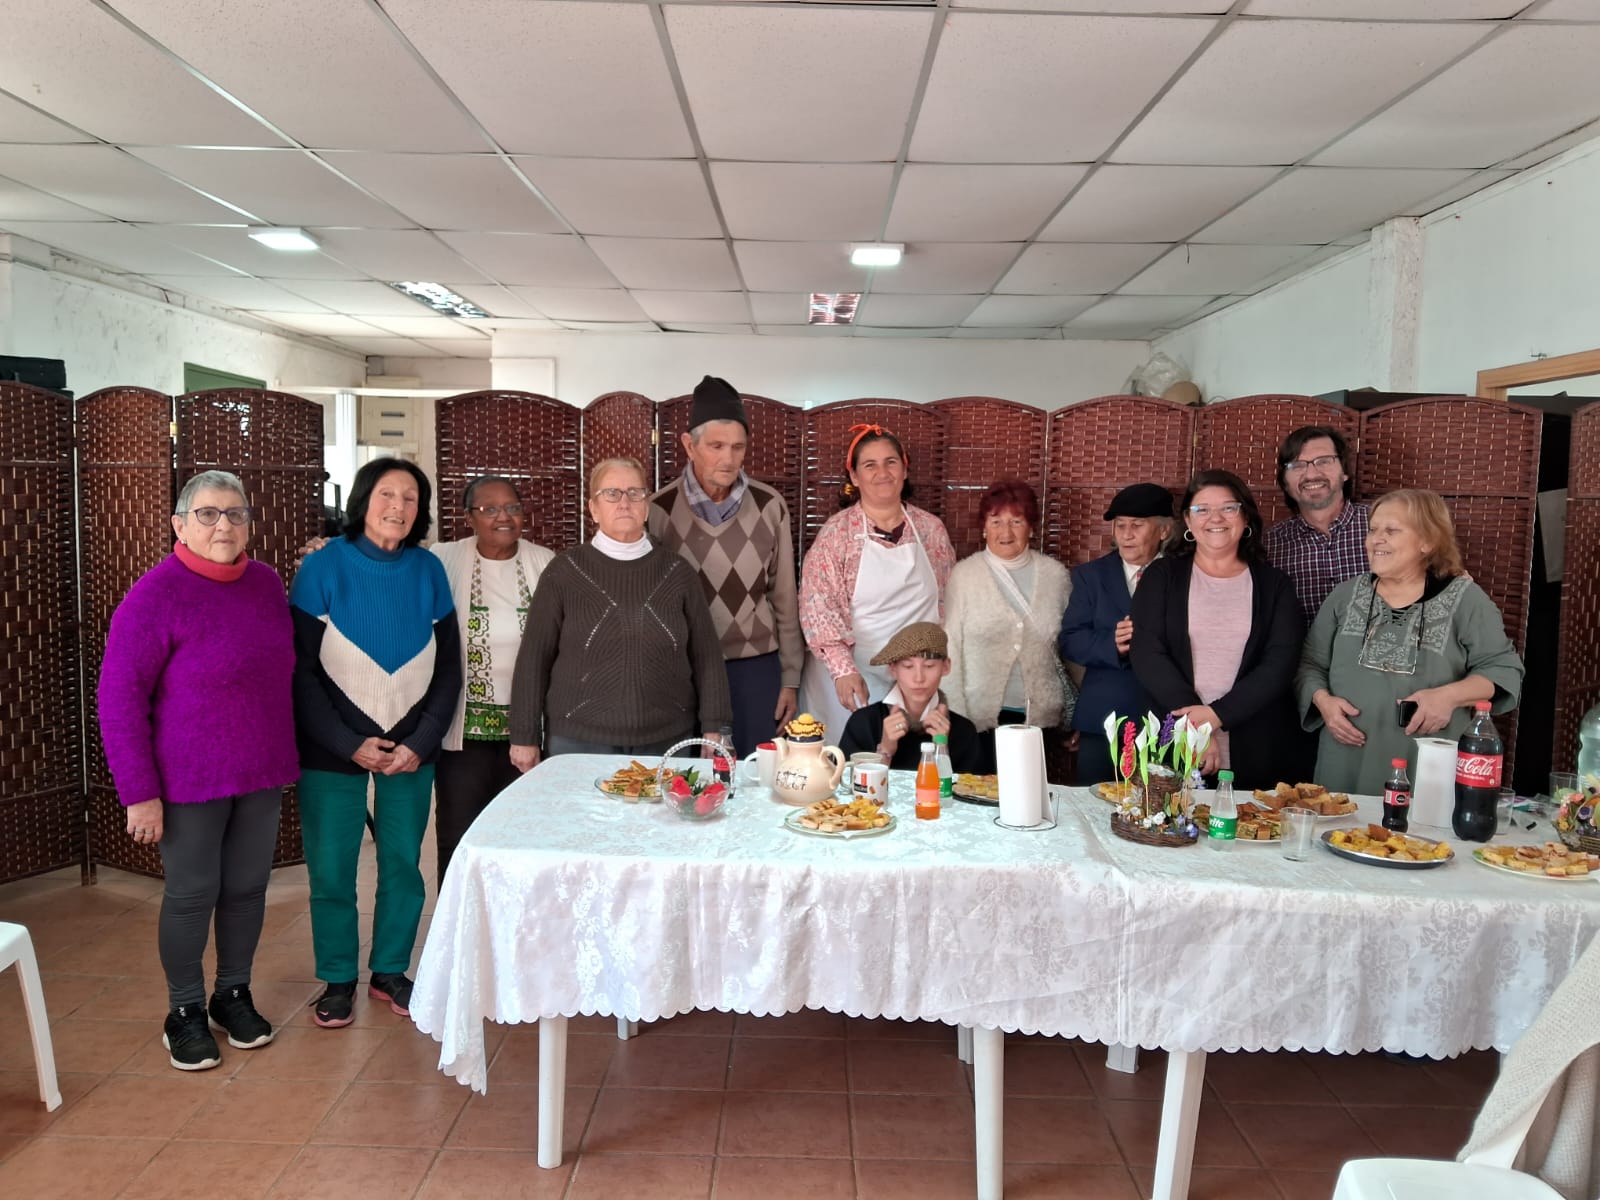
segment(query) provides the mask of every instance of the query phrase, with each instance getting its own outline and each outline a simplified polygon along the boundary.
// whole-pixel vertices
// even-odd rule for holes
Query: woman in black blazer
[[[1134,675],[1160,714],[1183,713],[1194,725],[1209,721],[1215,733],[1201,768],[1207,776],[1226,766],[1242,788],[1270,788],[1280,780],[1292,783],[1310,779],[1314,756],[1297,720],[1292,687],[1304,633],[1303,618],[1290,577],[1268,563],[1262,544],[1263,521],[1248,487],[1232,472],[1206,469],[1193,478],[1182,501],[1182,524],[1163,556],[1149,566],[1133,598],[1130,658]]]

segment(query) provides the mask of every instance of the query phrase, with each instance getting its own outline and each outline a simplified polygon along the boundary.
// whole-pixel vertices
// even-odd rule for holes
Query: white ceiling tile
[[[1499,164],[1508,168],[1519,169],[1540,163],[1568,149],[1595,139],[1600,133],[1600,121],[1592,122],[1558,138],[1549,141],[1527,153]]]
[[[1332,165],[1444,167],[1487,166],[1532,149],[1600,115],[1600,82],[1595,73],[1595,59],[1600,56],[1600,28],[1549,25],[1509,29],[1314,158],[1314,163]]]
[[[426,311],[418,302],[382,283],[366,281],[344,281],[281,279],[279,283],[285,289],[318,304],[322,307],[346,315],[360,317],[425,315]]]
[[[377,5],[306,0],[274,0],[269,4],[232,4],[222,0],[194,3],[183,0],[117,0],[117,10],[272,124],[307,146],[448,151],[483,148],[483,138],[395,35]]]
[[[853,266],[849,261],[847,247],[837,243],[799,242],[760,242],[740,241],[735,243],[735,252],[747,287],[752,291],[779,292],[846,292],[863,290],[870,277],[866,269]]]
[[[1253,284],[1237,289],[1238,294],[1233,297],[1235,301],[1249,294],[1254,294],[1299,275],[1320,263],[1347,253],[1352,247],[1333,242],[1326,246],[1315,248],[1305,257],[1287,264],[1278,270],[1261,278]],[[1219,304],[1228,297],[1222,297],[1212,303]]]
[[[1056,340],[1062,338],[1062,329],[1058,326],[997,326],[993,327],[963,326],[953,329],[951,336],[960,339],[1031,340]]]
[[[0,220],[73,221],[105,221],[107,216],[19,183],[0,178]]]
[[[79,142],[87,140],[83,135],[12,96],[0,92],[0,142],[32,143]]]
[[[976,166],[912,164],[905,167],[898,185],[886,233],[889,241],[1005,241],[1031,237],[1088,169],[1077,165],[1039,166]]]
[[[1096,169],[1040,235],[1040,241],[1098,242],[1179,241],[1221,215],[1274,178],[1279,167],[1108,165]]]
[[[362,226],[382,228],[405,228],[411,221],[369,197],[301,151],[286,150],[149,147],[130,150],[137,157],[191,185],[254,215],[266,224],[289,226]]]
[[[310,314],[263,311],[254,314],[261,319],[306,333],[323,336],[381,336],[383,332],[369,323],[351,317],[334,314]]]
[[[1176,247],[1119,290],[1128,295],[1214,296],[1220,293],[1242,293],[1253,290],[1253,285],[1310,256],[1318,248],[1310,245],[1220,245],[1187,244]]]
[[[1231,6],[1231,0],[952,0],[952,8],[1021,10],[1105,14],[1140,15],[1154,14],[1172,15],[1225,13]]]
[[[1600,0],[1548,0],[1531,19],[1538,20],[1571,20],[1600,22]]]
[[[484,282],[483,277],[447,246],[428,233],[419,231],[358,229],[316,229],[311,232],[327,254],[382,280],[427,280],[448,285]]]
[[[1249,0],[1244,11],[1251,15],[1332,19],[1372,19],[1437,21],[1452,20],[1496,20],[1512,16],[1529,5],[1529,0]]]
[[[1233,23],[1162,98],[1113,154],[1116,161],[1137,163],[1290,164],[1311,153],[1450,60],[1488,32],[1485,26],[1468,24],[1384,24],[1276,20]]]
[[[994,295],[983,300],[964,321],[965,326],[1008,327],[1057,325],[1069,320],[1096,303],[1098,296],[1036,296]]]
[[[674,322],[736,323],[749,320],[750,312],[743,292],[668,291],[634,290],[632,294],[636,302],[651,319],[661,323]]]
[[[1111,337],[1143,337],[1166,323],[1180,319],[1209,303],[1212,297],[1159,297],[1113,296],[1103,300],[1069,322],[1066,328],[1069,333],[1096,333]]]
[[[40,243],[70,256],[83,258],[123,272],[195,275],[211,273],[230,274],[225,269],[157,239],[140,227],[117,223],[5,221],[5,228],[11,232]]]
[[[566,232],[559,220],[501,157],[493,155],[427,155],[329,152],[320,157],[420,226],[437,230],[479,230],[515,233],[553,233]]]
[[[1437,210],[1516,174],[1513,170],[1484,170],[1472,174],[1464,181],[1433,196],[1425,198],[1407,207],[1401,215],[1423,215]]]
[[[898,267],[874,269],[870,274],[873,293],[983,294],[991,290],[1021,249],[1021,243],[920,242],[910,245]]]
[[[335,339],[340,345],[366,355],[405,357],[436,357],[444,353],[413,340],[393,337],[340,336]]]
[[[743,324],[688,322],[673,322],[665,324],[666,331],[681,333],[721,334],[751,334],[754,328],[747,322]]]
[[[473,0],[469,10],[425,0],[384,0],[385,11],[502,147],[514,153],[630,157],[679,157],[694,152],[647,5],[627,3],[552,3],[541,0]]]
[[[597,237],[586,238],[589,247],[623,286],[633,289],[716,291],[737,290],[740,286],[740,281],[726,243],[720,240],[647,239]]]
[[[856,331],[854,325],[817,325],[803,324],[793,325],[779,324],[768,326],[764,325],[756,327],[758,334],[772,336],[795,337],[844,338],[855,336]]]
[[[688,238],[720,236],[721,232],[699,164],[689,161],[648,161],[604,159],[518,158],[517,163],[551,203],[579,233],[640,237],[671,237]]]
[[[338,262],[321,252],[284,252],[271,250],[249,238],[244,225],[146,225],[141,227],[153,237],[205,256],[236,270],[262,277],[306,279],[360,279],[364,274],[354,267]],[[169,273],[201,273],[173,271]]]
[[[476,322],[493,332],[507,331],[512,332],[521,332],[536,331],[541,332],[559,329],[558,323],[544,318],[503,318],[483,320]],[[528,311],[533,311],[530,305]]]
[[[864,299],[857,313],[857,323],[881,327],[953,326],[965,320],[984,297],[980,295],[883,295],[875,291]]]
[[[762,161],[891,162],[898,153],[931,28],[931,14],[925,11],[867,11],[838,8],[805,11],[796,8],[666,5],[666,24],[700,138],[708,157]]]
[[[1009,294],[1082,296],[1113,291],[1161,255],[1167,247],[1163,244],[1036,243],[1025,250],[1017,262],[1000,282],[995,290]]]
[[[421,343],[431,350],[453,357],[488,359],[493,356],[493,344],[491,338],[485,337],[469,340],[458,339],[447,341],[437,341],[426,339],[420,339]]]
[[[441,315],[427,315],[420,305],[412,305],[422,315],[412,316],[372,316],[365,319],[371,324],[388,333],[419,339],[446,340],[489,340],[488,330],[473,327],[475,322],[459,320]]]
[[[731,236],[746,239],[871,241],[876,238],[884,220],[894,171],[891,164],[828,164],[745,162],[713,162],[710,167],[713,183]]]
[[[490,285],[461,285],[454,290],[489,313],[495,318],[542,318],[542,314],[507,288]]]
[[[807,323],[809,315],[809,293],[777,292],[750,292],[750,304],[757,323],[764,326],[803,325]]]
[[[146,144],[281,145],[283,141],[189,73],[180,64],[127,29],[106,10],[82,0],[7,0],[0,46],[0,76],[7,90],[69,123],[108,141]]]
[[[959,13],[947,18],[911,143],[910,159],[923,162],[1086,162],[1098,159],[1210,31],[1211,22],[1174,19],[1042,16],[1019,14]]]
[[[288,313],[329,313],[328,307],[297,295],[272,282],[245,276],[180,276],[151,274],[146,276],[148,282],[233,308]]]
[[[121,220],[185,222],[238,221],[241,214],[208,199],[121,150],[109,145],[0,145],[0,175]]]
[[[562,322],[637,322],[645,317],[644,312],[628,293],[620,289],[558,289],[517,287],[510,289],[549,319]]]
[[[904,326],[886,326],[880,327],[856,324],[852,326],[857,338],[947,338],[953,335],[953,326],[932,326],[926,327]]]
[[[1382,170],[1305,167],[1294,170],[1198,234],[1196,241],[1259,244],[1322,244],[1371,227],[1419,201],[1455,185],[1470,173],[1463,171]]]
[[[655,323],[646,321],[614,321],[569,319],[559,322],[558,328],[590,332],[609,333],[656,333],[661,331]]]
[[[615,283],[602,264],[580,238],[570,234],[549,235],[529,234],[444,232],[439,236],[492,279],[500,283],[563,288],[570,287],[608,287]]]

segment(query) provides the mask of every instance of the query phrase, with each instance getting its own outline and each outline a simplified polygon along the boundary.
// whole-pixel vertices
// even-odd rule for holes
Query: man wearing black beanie
[[[725,380],[707,375],[695,388],[687,433],[680,435],[688,462],[681,477],[653,496],[648,520],[650,538],[676,550],[698,570],[725,657],[734,716],[734,742],[741,757],[773,737],[778,725],[795,715],[804,648],[799,624],[794,553],[788,506],[777,490],[748,478],[742,469],[749,442],[749,420],[739,393]]]

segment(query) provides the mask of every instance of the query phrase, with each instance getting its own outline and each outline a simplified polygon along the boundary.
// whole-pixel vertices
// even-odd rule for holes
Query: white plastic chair
[[[37,962],[30,935],[23,925],[0,921],[0,971],[16,963],[19,971],[39,1082],[40,1096],[48,1111],[53,1111],[62,1105],[55,1068],[51,1037]]]

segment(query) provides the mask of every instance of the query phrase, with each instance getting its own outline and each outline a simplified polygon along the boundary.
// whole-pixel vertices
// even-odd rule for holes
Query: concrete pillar
[[[1365,384],[1383,391],[1416,391],[1422,283],[1423,243],[1419,220],[1411,217],[1396,217],[1374,228],[1370,238],[1369,304]]]

